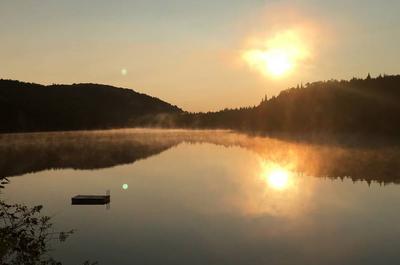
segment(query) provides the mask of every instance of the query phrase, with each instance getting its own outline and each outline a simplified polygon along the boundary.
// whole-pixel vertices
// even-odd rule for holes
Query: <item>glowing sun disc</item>
[[[279,77],[289,73],[295,68],[297,64],[305,59],[310,55],[304,41],[300,39],[299,34],[293,31],[287,31],[278,34],[272,38],[260,41],[258,41],[258,47],[254,47],[246,50],[242,53],[242,59],[252,68],[260,72],[264,75],[270,75],[275,77]]]

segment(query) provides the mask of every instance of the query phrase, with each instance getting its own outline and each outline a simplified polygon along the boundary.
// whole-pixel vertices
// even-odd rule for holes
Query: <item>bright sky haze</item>
[[[344,1],[304,0],[281,1],[243,0],[146,0],[127,1],[53,0],[0,0],[0,78],[14,79],[45,84],[86,82],[107,84],[129,88],[158,97],[189,111],[206,111],[226,108],[257,105],[265,94],[272,96],[287,88],[302,83],[331,79],[348,79],[354,76],[365,77],[369,72],[373,75],[400,73],[400,27],[400,0],[375,1],[369,0]]]

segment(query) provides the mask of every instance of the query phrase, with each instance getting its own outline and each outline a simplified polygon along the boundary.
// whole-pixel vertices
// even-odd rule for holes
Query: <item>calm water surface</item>
[[[3,161],[0,165],[2,174],[10,176],[11,181],[1,195],[3,199],[28,205],[43,204],[45,214],[51,215],[58,230],[76,229],[75,233],[63,244],[57,246],[52,255],[67,264],[79,264],[88,258],[101,264],[278,264],[400,264],[400,217],[399,152],[397,147],[347,147],[332,145],[311,145],[243,135],[222,131],[121,130],[117,131],[7,135],[0,138]],[[108,208],[104,206],[74,206],[70,204],[71,197],[78,194],[101,194],[111,189],[111,203]]]

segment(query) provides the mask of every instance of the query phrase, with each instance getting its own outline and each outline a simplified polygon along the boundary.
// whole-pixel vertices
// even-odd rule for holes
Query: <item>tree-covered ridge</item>
[[[285,133],[310,135],[323,133],[340,134],[353,134],[395,136],[400,133],[400,75],[371,78],[369,74],[366,79],[337,80],[309,83],[282,91],[279,95],[268,99],[265,97],[258,106],[224,110],[216,112],[198,113],[184,112],[177,107],[155,98],[131,90],[95,84],[53,85],[47,86],[0,79],[0,132],[43,131],[137,127],[224,128],[261,133]]]
[[[66,130],[103,128],[134,126],[146,116],[164,113],[175,113],[182,112],[179,108],[157,98],[138,93],[132,90],[97,84],[50,85],[49,86],[2,79],[0,83],[0,132],[37,131]]]
[[[352,133],[388,135],[397,135],[400,131],[400,75],[372,78],[368,75],[366,79],[353,79],[349,81],[330,80],[330,81],[310,83],[285,90],[278,95],[269,99],[265,98],[258,106],[238,109],[227,109],[217,112],[182,115],[177,122],[189,127],[227,128],[261,132],[317,133]]]

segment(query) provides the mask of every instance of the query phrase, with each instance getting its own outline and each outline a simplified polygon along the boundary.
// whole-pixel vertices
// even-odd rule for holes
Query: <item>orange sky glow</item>
[[[49,0],[43,0],[39,5],[33,2],[5,1],[0,2],[0,32],[3,37],[0,46],[0,78],[14,79],[45,84],[60,83],[99,83],[129,88],[160,98],[189,111],[206,111],[257,105],[266,94],[270,97],[297,84],[330,79],[348,79],[367,75],[396,74],[400,72],[398,47],[400,43],[399,17],[395,10],[400,10],[400,2],[393,1],[383,7],[372,1],[337,1],[328,3],[322,0],[278,1],[230,1],[226,0],[214,1],[175,0],[170,2],[158,0],[146,1],[118,1],[114,4],[104,0],[97,1],[95,9],[91,3],[74,0],[55,3]],[[388,38],[392,41],[380,41]]]

